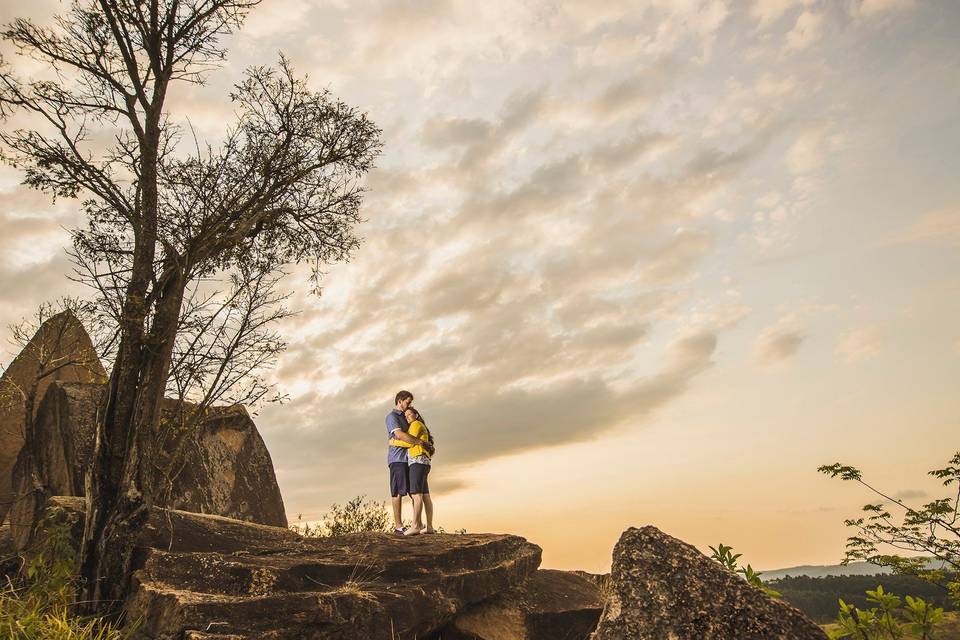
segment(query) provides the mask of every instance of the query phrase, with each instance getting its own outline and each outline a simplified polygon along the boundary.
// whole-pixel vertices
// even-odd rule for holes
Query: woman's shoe
[[[422,530],[413,526],[410,527],[403,532],[403,535],[407,536],[418,535],[422,532]]]

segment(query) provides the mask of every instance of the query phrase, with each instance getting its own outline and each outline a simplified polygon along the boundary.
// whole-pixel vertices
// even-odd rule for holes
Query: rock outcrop
[[[125,606],[127,620],[141,620],[138,637],[159,640],[238,640],[268,638],[273,640],[328,639],[398,640],[430,637],[469,605],[484,601],[523,582],[538,568],[541,549],[518,536],[485,534],[444,534],[411,537],[366,533],[318,539],[304,538],[288,530],[182,511],[153,509],[140,537],[132,593]],[[53,498],[49,504],[80,513],[84,501],[74,498]]]
[[[770,597],[699,552],[696,548],[672,537],[651,526],[638,529],[632,527],[623,533],[614,550],[609,601],[592,640],[792,640],[824,640],[827,636],[815,623],[790,604]]]
[[[65,311],[44,322],[23,350],[9,365],[0,379],[0,523],[4,520],[13,501],[13,469],[24,442],[27,404],[32,404],[35,412],[49,385],[57,381],[74,382],[105,382],[106,374],[89,336],[73,312]]]
[[[603,600],[600,590],[595,582],[573,572],[554,570],[538,570],[524,583],[489,600],[470,608],[455,618],[447,635],[474,640],[586,640],[596,627],[603,608]]]
[[[167,507],[188,511],[211,514],[280,527],[287,525],[282,498],[269,453],[250,416],[242,406],[211,407],[200,423],[201,433],[186,447],[182,447],[182,460],[162,502]],[[45,499],[43,495],[82,496],[84,491],[84,475],[92,457],[96,419],[105,385],[56,382],[49,386],[37,412],[35,423],[38,446],[32,461],[33,469],[24,469],[19,462],[14,477],[17,492],[20,496],[11,512],[14,539],[20,549],[25,547],[37,501]],[[38,478],[45,489],[30,496],[34,477]],[[164,409],[167,417],[178,408],[177,402],[167,401]],[[168,450],[178,445],[177,440],[168,439]]]

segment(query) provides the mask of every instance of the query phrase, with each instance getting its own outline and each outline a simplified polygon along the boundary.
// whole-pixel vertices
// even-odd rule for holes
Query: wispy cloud
[[[882,335],[879,329],[873,326],[856,328],[848,331],[842,336],[835,349],[835,354],[840,361],[849,364],[854,364],[871,358],[881,351],[882,343]]]
[[[776,327],[771,327],[764,330],[758,337],[754,346],[754,358],[761,365],[765,367],[774,367],[781,364],[796,354],[803,342],[807,339],[807,335],[799,330]]]
[[[881,239],[880,246],[889,246],[907,244],[924,244],[943,245],[953,247],[960,247],[960,205],[953,205],[925,212],[913,220],[905,223]]]
[[[804,11],[798,16],[793,28],[786,36],[786,48],[792,50],[798,50],[805,49],[809,47],[820,39],[824,25],[824,14],[811,11]]]
[[[851,3],[851,12],[856,17],[870,18],[884,15],[888,13],[910,9],[915,6],[915,0],[859,0]]]

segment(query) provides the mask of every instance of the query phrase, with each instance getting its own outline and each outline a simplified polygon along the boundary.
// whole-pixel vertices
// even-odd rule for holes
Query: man
[[[389,439],[397,439],[413,445],[424,444],[432,451],[433,447],[408,434],[407,429],[408,425],[404,413],[412,403],[414,398],[413,394],[405,390],[400,390],[395,397],[395,409],[388,414],[385,419],[388,443],[388,452],[387,459],[389,470],[391,497],[395,528],[393,532],[402,535],[405,531],[402,520],[402,503],[403,497],[409,494],[409,488],[407,454],[407,449],[389,444]]]

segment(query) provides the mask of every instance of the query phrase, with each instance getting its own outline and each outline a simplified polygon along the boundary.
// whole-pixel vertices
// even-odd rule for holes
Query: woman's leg
[[[432,467],[431,465],[426,465],[423,482],[421,488],[423,505],[426,512],[426,519],[427,523],[425,531],[428,533],[434,533],[433,520],[433,506],[432,499],[429,492],[428,478]]]
[[[428,471],[427,465],[415,464],[410,465],[410,491],[413,499],[414,521],[412,527],[404,533],[408,535],[415,535],[421,532],[424,528],[422,519],[423,507],[423,495],[426,490],[426,471]]]
[[[431,497],[429,493],[422,494],[422,502],[426,516],[426,530],[429,534],[434,532],[433,521],[433,505]]]
[[[413,494],[412,496],[414,507],[414,521],[410,528],[404,533],[407,535],[415,535],[425,529],[422,523],[423,501],[423,494]]]

